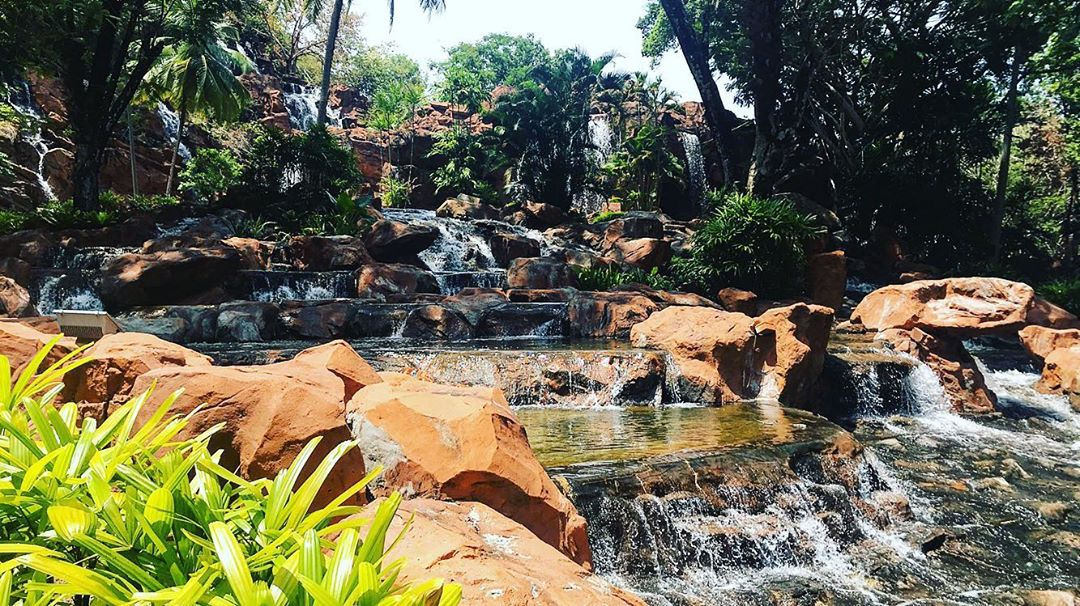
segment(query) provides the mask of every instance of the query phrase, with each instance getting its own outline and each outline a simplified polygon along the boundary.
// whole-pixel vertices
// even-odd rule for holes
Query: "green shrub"
[[[1080,278],[1070,278],[1066,279],[1060,279],[1043,284],[1037,290],[1040,295],[1047,300],[1071,312],[1071,313],[1080,315]]]
[[[660,194],[665,184],[683,184],[683,164],[668,146],[668,140],[675,132],[669,127],[651,124],[642,124],[622,142],[619,149],[612,153],[600,169],[610,196],[622,200],[624,208],[635,210],[656,210],[659,205]]]
[[[671,266],[676,280],[682,286],[710,297],[721,288],[729,286],[751,290],[765,296],[787,296],[799,293],[805,268],[804,245],[816,232],[810,216],[802,214],[789,202],[776,199],[762,199],[739,193],[723,195],[715,193],[709,197],[717,207],[705,224],[692,237],[690,255],[673,259]]]
[[[85,211],[75,208],[73,199],[48,201],[37,209],[37,219],[40,224],[56,229],[61,229],[95,227],[105,226],[116,222],[122,214],[114,208],[103,207],[100,211]]]
[[[408,208],[411,195],[416,186],[414,181],[400,178],[392,175],[386,175],[380,180],[379,187],[379,197],[383,207],[388,208]]]
[[[588,291],[607,291],[617,287],[632,284],[643,284],[658,290],[675,290],[676,285],[671,278],[661,273],[660,268],[654,268],[648,272],[640,269],[626,270],[615,267],[595,267],[591,268],[577,267],[575,269],[580,289]]]
[[[32,220],[32,216],[28,213],[14,210],[0,210],[0,234],[7,234],[26,229],[30,224]]]
[[[203,148],[198,150],[179,175],[181,191],[193,195],[198,201],[210,203],[215,202],[237,183],[242,173],[242,166],[232,153],[226,149]]]
[[[355,444],[347,442],[336,447],[303,482],[300,477],[319,440],[308,443],[292,464],[273,479],[246,481],[221,466],[209,447],[215,428],[192,439],[178,438],[191,417],[168,417],[175,393],[139,428],[135,421],[151,395],[145,392],[114,410],[102,424],[89,417],[79,423],[76,403],[54,406],[64,373],[86,362],[76,351],[37,373],[58,336],[14,378],[7,358],[0,356],[0,530],[2,534],[0,572],[0,601],[4,604],[209,604],[241,606],[302,605],[456,606],[460,599],[460,587],[434,580],[408,587],[396,582],[401,562],[384,562],[389,526],[402,498],[396,494],[385,500],[370,520],[356,517],[359,507],[345,505],[377,475],[378,469],[323,507],[313,507],[314,499],[335,466]]]
[[[588,220],[592,224],[598,224],[614,220],[621,217],[626,213],[619,211],[603,211],[598,213]]]
[[[328,201],[358,185],[362,178],[351,150],[324,129],[317,128],[300,135],[291,135],[274,128],[263,128],[253,139],[242,160],[243,168],[239,181],[232,190],[230,199],[240,206],[276,216],[290,211],[299,212],[325,211],[329,208]]]
[[[506,160],[498,151],[497,133],[473,133],[466,127],[456,123],[452,127],[437,134],[429,157],[442,160],[442,164],[431,175],[437,195],[455,196],[461,194],[476,196],[488,203],[496,203],[498,196],[497,189],[485,180],[487,176],[506,169]]]

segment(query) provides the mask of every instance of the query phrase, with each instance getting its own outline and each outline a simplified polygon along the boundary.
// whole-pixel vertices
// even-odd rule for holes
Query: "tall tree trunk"
[[[1018,89],[1021,76],[1021,70],[1023,61],[1021,47],[1015,47],[1013,54],[1012,63],[1010,69],[1008,89],[1006,95],[1005,122],[1002,135],[1002,144],[998,168],[994,201],[992,212],[992,221],[989,234],[992,247],[992,258],[995,263],[1000,262],[1002,249],[1002,236],[1005,213],[1006,199],[1014,129],[1019,117],[1019,108]]]
[[[1075,216],[1080,207],[1080,167],[1072,166],[1070,170],[1070,193],[1062,223],[1062,265],[1065,270],[1071,272],[1075,266],[1076,246],[1075,234],[1076,230]]]
[[[722,164],[725,185],[731,187],[735,184],[733,152],[734,145],[730,119],[727,113],[717,84],[713,76],[706,47],[702,43],[690,22],[683,0],[659,0],[662,6],[681,48],[702,99],[707,124],[713,135],[713,141]]]
[[[72,174],[73,188],[73,199],[75,208],[86,211],[97,210],[100,191],[100,169],[102,162],[102,154],[101,147],[93,143],[76,143],[74,165]]]
[[[135,151],[135,145],[130,106],[127,111],[127,132],[132,189],[132,197],[138,196],[137,173]]]
[[[170,164],[170,167],[165,196],[172,196],[172,189],[175,176],[179,150],[182,140],[183,133],[187,118],[187,110],[186,105],[180,110],[176,141],[173,147]]]
[[[752,160],[747,179],[747,188],[754,196],[765,197],[772,195],[776,180],[777,160],[777,135],[776,112],[780,97],[781,27],[781,15],[783,0],[745,0],[744,5],[744,16],[747,26],[752,62],[752,86],[755,123],[755,141]]]
[[[317,126],[325,126],[327,122],[327,113],[328,99],[333,61],[344,0],[335,0],[329,28],[325,54],[318,107]]]

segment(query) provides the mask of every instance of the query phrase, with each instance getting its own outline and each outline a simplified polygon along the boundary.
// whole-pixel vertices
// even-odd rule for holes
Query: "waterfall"
[[[609,117],[605,114],[596,114],[590,117],[589,128],[590,148],[588,152],[590,163],[597,169],[604,165],[616,148],[616,135],[612,129]],[[575,194],[573,201],[573,208],[584,214],[588,214],[600,211],[606,201],[606,197],[599,192],[587,189]]]
[[[708,186],[704,158],[700,138],[696,134],[680,131],[679,136],[683,147],[686,159],[686,172],[688,192],[695,205],[698,210],[705,208],[705,197]]]
[[[99,311],[105,309],[95,289],[93,272],[89,270],[40,270],[34,272],[33,279],[29,289],[32,300],[40,313],[44,315],[52,315],[58,310]]]
[[[318,104],[320,97],[320,92],[317,87],[294,84],[286,84],[284,92],[285,105],[289,116],[291,126],[296,129],[306,131],[315,126],[317,122]],[[329,106],[327,110],[328,123],[332,126],[341,126],[339,111]]]
[[[163,103],[159,102],[157,106],[157,113],[162,123],[164,133],[167,139],[171,144],[175,145],[179,136],[179,129],[180,123],[178,114]],[[191,153],[187,146],[181,140],[178,150],[178,156],[186,161],[191,159]]]
[[[317,301],[355,297],[356,286],[354,274],[348,271],[326,272],[255,271],[254,271],[240,272],[249,279],[250,299],[255,301],[270,302],[297,301]]]
[[[19,81],[9,86],[7,103],[26,118],[26,122],[31,125],[32,131],[20,133],[23,139],[37,154],[36,171],[37,184],[46,200],[56,200],[57,198],[45,174],[45,161],[48,154],[52,151],[43,136],[43,130],[41,125],[44,119],[36,104],[28,83],[24,81]]]

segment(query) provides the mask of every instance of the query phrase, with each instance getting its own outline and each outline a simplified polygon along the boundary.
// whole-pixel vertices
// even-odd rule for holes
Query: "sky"
[[[674,91],[684,100],[701,100],[681,53],[676,51],[666,54],[656,68],[651,67],[650,60],[641,56],[641,35],[636,25],[648,0],[447,0],[446,11],[429,16],[421,11],[416,0],[396,0],[396,15],[393,29],[388,24],[388,9],[385,0],[352,0],[352,12],[363,16],[362,31],[369,43],[379,44],[388,42],[423,65],[444,59],[448,48],[462,42],[475,41],[488,33],[532,34],[549,48],[579,47],[594,56],[610,52],[619,54],[612,67],[622,71],[646,71],[661,78],[664,86]],[[726,104],[733,109],[732,94],[722,89]]]

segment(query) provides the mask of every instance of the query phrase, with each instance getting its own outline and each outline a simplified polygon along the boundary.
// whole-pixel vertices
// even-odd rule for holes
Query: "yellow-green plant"
[[[103,423],[87,417],[79,424],[76,404],[55,405],[64,373],[85,362],[76,351],[39,372],[55,339],[13,378],[8,360],[0,355],[0,539],[0,606],[67,604],[154,604],[230,606],[457,606],[461,587],[437,579],[413,585],[397,583],[402,561],[385,562],[388,529],[402,499],[396,493],[384,501],[369,520],[358,515],[362,509],[348,503],[377,475],[377,469],[324,506],[315,506],[315,497],[335,466],[355,445],[346,442],[333,449],[302,482],[302,475],[319,441],[309,442],[290,466],[271,479],[245,480],[219,465],[220,453],[209,452],[209,442],[217,427],[189,440],[180,438],[191,417],[168,416],[175,393],[141,423],[136,422],[152,395],[146,391],[115,410]]]

